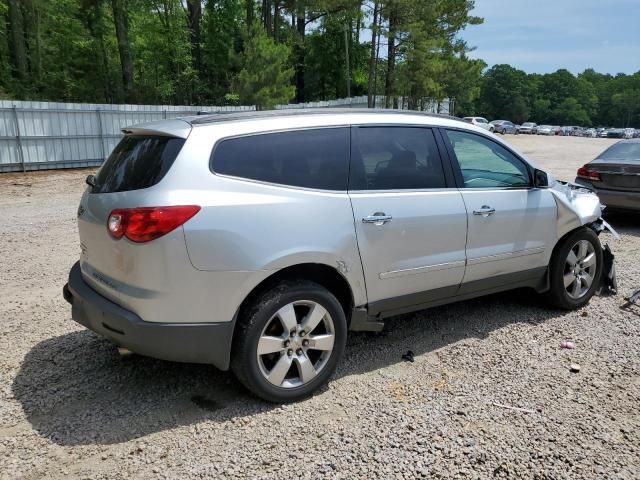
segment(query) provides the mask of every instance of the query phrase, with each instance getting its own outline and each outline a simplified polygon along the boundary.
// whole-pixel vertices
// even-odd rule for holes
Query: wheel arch
[[[234,335],[237,329],[237,324],[242,318],[247,309],[259,296],[284,280],[290,280],[295,279],[312,281],[322,286],[332,293],[337,299],[343,308],[347,322],[347,326],[349,326],[354,306],[354,295],[351,286],[347,280],[337,269],[322,263],[302,263],[289,266],[276,271],[256,285],[245,297],[238,309],[235,316]]]
[[[589,230],[594,232],[598,236],[599,236],[598,232],[592,227],[594,222],[587,224],[578,226],[568,231],[557,240],[552,250],[552,252],[549,258],[549,266],[548,264],[545,286],[544,291],[547,291],[550,287],[550,279],[549,277],[550,273],[549,268],[559,249],[563,244],[568,237],[572,235],[576,232],[582,230]]]

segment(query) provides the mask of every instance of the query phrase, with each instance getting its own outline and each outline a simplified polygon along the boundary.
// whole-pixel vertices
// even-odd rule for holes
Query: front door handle
[[[391,221],[393,217],[382,212],[377,212],[372,215],[362,218],[362,223],[367,223],[374,224],[379,226]]]
[[[495,209],[489,206],[485,205],[483,205],[480,209],[476,210],[474,210],[472,214],[481,216],[485,218],[495,213]]]

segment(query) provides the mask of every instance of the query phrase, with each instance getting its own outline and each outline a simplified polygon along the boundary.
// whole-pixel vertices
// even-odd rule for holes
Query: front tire
[[[231,369],[242,384],[254,394],[267,401],[277,403],[294,402],[309,396],[329,380],[343,354],[347,336],[347,323],[343,308],[334,295],[322,286],[308,281],[284,281],[257,297],[240,318],[234,341]]]
[[[600,242],[596,233],[587,228],[581,228],[566,236],[558,246],[551,260],[549,269],[550,281],[550,290],[548,294],[548,299],[553,306],[567,310],[573,310],[586,305],[594,294],[599,285],[602,273],[603,256]]]

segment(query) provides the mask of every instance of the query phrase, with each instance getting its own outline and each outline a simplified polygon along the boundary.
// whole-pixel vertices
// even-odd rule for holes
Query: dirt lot
[[[0,175],[0,478],[183,478],[187,477],[356,478],[458,477],[463,478],[640,478],[640,308],[621,310],[622,296],[595,299],[581,311],[568,313],[546,309],[528,292],[501,294],[392,319],[386,335],[353,334],[344,360],[333,382],[317,396],[295,405],[273,406],[250,397],[229,374],[204,366],[174,364],[134,356],[120,360],[113,346],[75,324],[60,293],[69,270],[79,255],[75,214],[86,171]],[[561,178],[572,179],[576,168],[592,158],[612,141],[596,139],[508,136],[519,149]],[[620,214],[609,219],[622,233],[623,241],[614,243],[622,295],[640,287],[640,217]],[[416,353],[416,363],[401,362],[401,355],[409,349]],[[565,338],[576,342],[574,351],[559,348]],[[568,372],[572,362],[582,365],[579,373]]]

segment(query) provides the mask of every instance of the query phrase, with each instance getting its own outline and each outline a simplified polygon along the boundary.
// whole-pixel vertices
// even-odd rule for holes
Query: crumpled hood
[[[565,182],[555,180],[550,182],[550,190],[554,197],[558,208],[558,221],[557,225],[559,238],[574,229],[597,221],[602,215],[601,205],[598,196],[593,192],[581,186]]]

